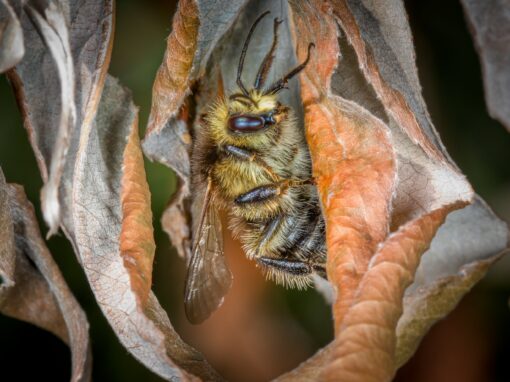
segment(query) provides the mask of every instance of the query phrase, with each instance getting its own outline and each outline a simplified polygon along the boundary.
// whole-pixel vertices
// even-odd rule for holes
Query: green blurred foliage
[[[433,119],[449,152],[480,194],[489,202],[510,187],[510,135],[486,114],[479,64],[459,4],[455,1],[443,2],[436,0],[426,2],[406,1],[417,48],[417,59],[425,97]],[[150,109],[152,83],[163,56],[176,1],[118,0],[117,5],[116,30],[110,72],[132,91],[135,103],[140,107],[140,128],[142,137]],[[51,239],[48,244],[67,281],[88,315],[94,356],[94,381],[158,381],[162,380],[137,363],[119,343],[99,309],[68,241],[62,235]],[[0,316],[0,336],[4,345],[0,347],[1,375],[16,375],[16,381],[35,380],[66,381],[70,368],[67,348],[53,336],[27,324]],[[159,222],[160,216],[176,185],[174,174],[163,166],[146,161],[147,176],[151,189],[157,247],[154,278],[154,290],[177,327],[182,317],[181,306],[184,264],[177,256]],[[476,322],[480,332],[488,342],[492,363],[486,366],[491,381],[510,380],[510,372],[505,362],[510,352],[509,313],[507,303],[510,283],[496,286],[483,282],[464,303],[477,309],[463,309],[468,312],[459,319],[463,322]],[[0,109],[2,117],[0,133],[0,164],[8,181],[24,185],[29,198],[35,205],[40,219],[39,191],[42,183],[15,101],[5,77],[0,77]],[[273,286],[269,302],[275,314],[289,314],[314,340],[314,348],[322,347],[332,338],[331,325],[328,309],[315,291],[288,291]],[[415,358],[399,375],[398,381],[418,381],[417,375],[427,369],[424,363],[431,360],[422,355],[431,348],[438,352],[435,339],[445,322],[433,329]],[[476,348],[477,342],[466,347]],[[40,218],[44,233],[46,227]]]

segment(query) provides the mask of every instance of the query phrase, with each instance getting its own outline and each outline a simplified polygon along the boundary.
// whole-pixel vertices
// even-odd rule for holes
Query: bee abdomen
[[[241,238],[244,244],[248,256],[252,258],[266,258],[296,260],[308,263],[312,266],[317,264],[321,266],[325,264],[326,256],[325,233],[325,224],[318,205],[297,202],[301,207],[289,214],[281,214],[267,221],[248,223]]]
[[[320,263],[325,262],[325,255],[326,251],[325,240],[325,224],[320,209],[314,206],[306,211],[306,218],[298,220],[298,225],[287,227],[287,232],[281,232],[288,238],[278,250],[279,254],[283,257],[294,257],[303,260]]]

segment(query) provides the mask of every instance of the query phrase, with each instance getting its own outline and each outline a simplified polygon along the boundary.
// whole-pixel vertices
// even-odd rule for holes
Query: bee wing
[[[217,209],[212,205],[213,196],[211,183],[209,179],[205,193],[203,205],[199,222],[195,232],[192,252],[188,268],[184,299],[186,316],[190,322],[196,324],[205,320],[220,305],[232,282],[232,275],[226,264],[223,251],[223,245],[221,223]]]

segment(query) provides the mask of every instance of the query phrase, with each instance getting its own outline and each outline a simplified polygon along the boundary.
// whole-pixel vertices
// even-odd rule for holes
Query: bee
[[[256,261],[267,277],[281,284],[291,287],[304,288],[311,283],[313,273],[325,277],[326,248],[325,241],[325,224],[311,172],[311,160],[304,134],[292,109],[278,101],[278,93],[287,87],[287,82],[305,68],[309,61],[313,43],[309,44],[306,59],[279,80],[264,88],[267,75],[272,65],[278,41],[278,28],[282,21],[275,17],[272,43],[258,70],[252,89],[248,90],[241,80],[246,53],[253,33],[257,25],[270,12],[268,11],[258,17],[249,31],[240,56],[237,74],[238,91],[212,105],[206,114],[194,140],[191,164],[192,190],[200,201],[200,216],[193,228],[193,244],[185,288],[185,312],[190,322],[199,323],[206,319],[221,303],[232,282],[232,277],[224,258],[219,210],[229,211],[229,225],[235,236],[239,238],[248,258]]]

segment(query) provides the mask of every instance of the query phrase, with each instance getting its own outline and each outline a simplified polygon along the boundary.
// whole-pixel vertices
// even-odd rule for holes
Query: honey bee
[[[237,76],[238,92],[216,102],[208,111],[194,141],[192,157],[192,190],[201,202],[201,214],[193,229],[193,247],[188,269],[185,291],[185,312],[190,322],[199,323],[206,319],[221,303],[232,282],[232,277],[224,258],[219,210],[229,211],[229,224],[234,234],[240,239],[247,257],[256,261],[268,278],[290,287],[304,288],[311,283],[313,273],[325,277],[326,248],[325,241],[325,224],[319,204],[317,192],[311,173],[311,160],[304,134],[292,109],[278,102],[277,94],[287,87],[288,81],[304,69],[309,61],[313,43],[309,44],[306,59],[276,82],[264,88],[267,75],[272,65],[278,41],[278,28],[282,21],[274,18],[273,42],[258,71],[252,89],[248,90],[241,79],[246,54],[251,37],[257,25],[269,11],[258,17],[247,35],[239,61]]]

